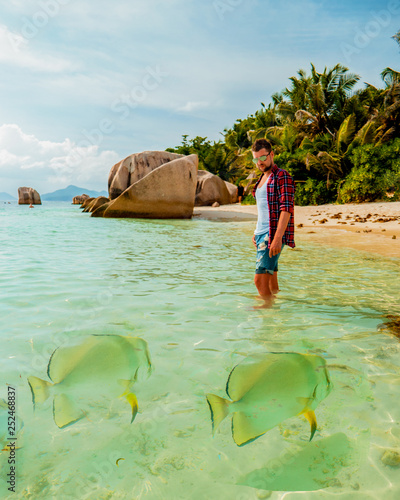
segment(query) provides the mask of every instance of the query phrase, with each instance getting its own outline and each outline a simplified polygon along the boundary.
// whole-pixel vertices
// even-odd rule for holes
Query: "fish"
[[[257,354],[248,357],[232,369],[227,381],[226,390],[229,400],[213,394],[205,394],[211,412],[212,430],[213,435],[220,424],[228,415],[232,414],[232,436],[234,441],[239,447],[252,442],[288,418],[298,415],[304,415],[311,425],[311,441],[317,429],[317,423],[314,411],[320,402],[328,396],[332,388],[325,360],[317,355],[294,353],[273,353]]]
[[[82,407],[89,401],[98,401],[106,396],[113,398],[117,395],[126,399],[131,408],[131,424],[134,420],[138,411],[138,402],[136,396],[132,391],[132,387],[144,373],[145,377],[151,376],[152,367],[147,342],[141,338],[107,335],[90,335],[77,343],[59,347],[52,354],[48,363],[47,372],[50,382],[31,375],[27,379],[31,390],[33,406],[44,403],[49,397],[53,395],[53,418],[57,426],[62,429],[82,419],[86,414]]]

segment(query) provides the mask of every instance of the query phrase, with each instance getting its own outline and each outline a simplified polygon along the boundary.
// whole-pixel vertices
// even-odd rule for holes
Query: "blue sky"
[[[319,70],[342,63],[361,76],[361,80],[381,87],[380,73],[386,66],[400,69],[400,51],[392,37],[400,28],[400,0],[355,0],[349,1],[279,0],[117,0],[113,2],[104,0],[9,0],[0,6],[0,190],[15,195],[19,186],[32,186],[42,194],[74,184],[91,189],[106,189],[109,170],[113,164],[130,154],[146,150],[160,150],[180,144],[183,134],[218,140],[223,129],[260,108],[260,102],[269,103],[271,95],[289,85],[288,78],[302,68],[308,71],[312,61]]]

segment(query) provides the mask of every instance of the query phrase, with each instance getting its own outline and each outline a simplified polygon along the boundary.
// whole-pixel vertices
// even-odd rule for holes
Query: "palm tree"
[[[251,143],[248,134],[248,130],[254,126],[255,118],[251,115],[244,119],[237,119],[232,129],[224,128],[224,136],[225,144],[229,149],[233,151],[238,155],[239,155],[246,149],[251,146]]]
[[[264,103],[261,103],[263,109],[256,111],[254,118],[252,130],[248,130],[248,136],[251,142],[259,138],[266,138],[267,131],[272,127],[277,126],[281,121],[277,113],[277,107],[276,103],[267,105],[269,107],[265,107]]]
[[[305,154],[305,161],[308,171],[312,168],[318,172],[326,175],[326,181],[327,187],[329,190],[332,181],[337,181],[342,178],[347,174],[348,166],[346,161],[347,157],[355,145],[359,145],[365,141],[369,129],[365,128],[362,133],[356,134],[356,118],[353,113],[344,119],[339,128],[333,137],[328,133],[321,134],[312,140],[308,137],[303,140],[301,147]]]
[[[241,172],[241,168],[235,163],[237,158],[235,153],[229,149],[222,143],[218,142],[219,143],[214,143],[204,161],[204,167],[210,172],[220,177],[224,180],[229,181],[232,177],[236,176]]]
[[[381,90],[379,95],[380,99],[380,106],[370,118],[371,126],[375,129],[374,134],[374,143],[381,144],[400,136],[400,72],[388,67],[381,72],[382,79],[385,84],[385,88]],[[400,46],[400,30],[393,37]]]
[[[328,133],[333,137],[336,129],[345,118],[344,109],[352,89],[359,79],[359,76],[348,72],[348,68],[339,64],[330,69],[325,68],[321,74],[316,71],[315,66],[311,63],[311,75],[307,76],[303,69],[298,72],[300,78],[291,77],[292,87],[284,90],[283,95],[289,98],[288,102],[282,101],[279,107],[279,111],[283,110],[288,115],[291,110],[294,117],[299,123],[299,128],[309,135],[314,136],[323,133]]]
[[[386,84],[386,88],[384,92],[384,102],[379,114],[375,119],[375,123],[379,125],[375,134],[375,141],[379,144],[383,143],[400,136],[400,73],[390,68],[386,68],[381,74],[382,78]]]

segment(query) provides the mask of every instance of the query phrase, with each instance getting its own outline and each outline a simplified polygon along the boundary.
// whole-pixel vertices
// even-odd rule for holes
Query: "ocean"
[[[400,496],[400,407],[398,403],[400,382],[399,341],[387,323],[400,315],[399,259],[314,244],[307,236],[297,235],[296,250],[284,249],[280,261],[280,293],[271,309],[260,309],[253,282],[255,253],[251,240],[254,223],[194,220],[148,220],[92,218],[69,203],[46,202],[36,208],[0,203],[1,327],[0,397],[5,402],[1,408],[0,494],[2,498],[25,499],[276,499],[394,499]],[[226,417],[213,437],[206,394],[211,393],[229,399],[225,390],[230,371],[249,356],[274,352],[292,352],[318,355],[326,360],[333,390],[315,409],[318,427],[310,443],[310,425],[303,416],[293,416],[241,448],[232,439],[231,416]],[[53,351],[72,342],[78,343],[92,335],[115,335],[146,340],[153,370],[149,378],[139,379],[134,385],[139,411],[132,424],[129,406],[120,394],[91,402],[85,417],[61,430],[54,422],[52,397],[34,407],[28,377],[33,376],[49,381],[47,370]],[[15,436],[9,436],[10,423],[10,386],[16,394]],[[13,476],[15,493],[9,490]]]

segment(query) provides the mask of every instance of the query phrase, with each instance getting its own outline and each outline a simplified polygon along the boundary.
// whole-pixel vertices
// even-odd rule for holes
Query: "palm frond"
[[[400,83],[400,72],[396,71],[389,67],[386,67],[381,73],[381,77],[382,79],[385,83],[387,87],[389,87],[397,83]]]
[[[352,143],[353,146],[363,145],[365,144],[374,142],[375,132],[377,127],[376,123],[372,120],[371,120],[364,124],[364,125],[357,133]]]
[[[338,154],[343,150],[351,143],[354,137],[356,130],[356,122],[355,115],[351,114],[343,121],[338,130],[336,136],[336,151]]]

